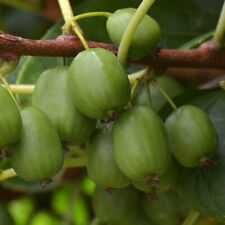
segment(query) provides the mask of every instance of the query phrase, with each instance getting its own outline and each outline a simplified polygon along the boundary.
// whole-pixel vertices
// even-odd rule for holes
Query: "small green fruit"
[[[117,224],[121,225],[135,217],[135,215],[137,211],[139,206],[138,206],[140,195],[138,191],[131,187],[120,189],[113,190],[111,194],[110,194],[106,192],[104,187],[98,186],[97,185],[96,190],[94,196],[93,203],[93,207],[96,215],[100,220],[100,221],[104,222],[108,224]]]
[[[82,114],[76,107],[71,96],[69,91],[67,87],[68,71],[68,67],[61,66],[53,69],[49,69],[42,73],[35,87],[32,100],[32,104],[37,107],[41,109],[46,114],[57,131],[61,140],[65,142],[76,144],[82,144],[89,138],[93,131],[95,127],[96,122]]]
[[[12,98],[8,92],[4,87],[0,86],[0,149],[9,146],[17,141],[20,136],[21,131],[22,123],[20,112]]]
[[[164,173],[160,176],[159,177],[159,182],[147,183],[146,180],[137,181],[133,181],[132,184],[135,188],[141,191],[143,191],[147,193],[151,193],[160,192],[166,191],[175,186],[176,183],[178,178],[178,171],[179,169],[177,163],[173,160],[171,160],[168,167]]]
[[[133,60],[137,60],[141,59],[151,52],[150,51],[154,49],[160,40],[161,34],[160,28],[158,24],[154,19],[147,15],[145,15],[134,34],[129,51],[129,58]],[[106,27],[110,37],[114,44],[119,46],[127,26],[134,15],[137,9],[131,8],[126,8],[124,9],[120,9],[116,11],[111,15],[109,17],[107,21]]]
[[[132,180],[139,180],[148,179],[148,177],[159,176],[163,174],[167,168],[171,159],[171,153],[170,153],[168,140],[166,130],[162,121],[158,115],[150,108],[138,106],[133,108],[122,113],[118,119],[115,122],[113,126],[113,143],[114,157],[117,164],[122,173],[127,177]]]
[[[159,225],[180,225],[185,218],[188,214],[189,210],[187,205],[182,201],[176,193],[170,190],[170,191],[158,193],[158,199],[152,200],[151,201],[147,199],[144,200],[142,205],[145,212],[149,219],[150,219],[154,222]]]
[[[87,167],[88,173],[90,178],[99,185],[101,185],[107,188],[123,188],[129,185],[130,183],[129,181],[120,171],[114,160],[113,152],[112,139],[112,124],[108,124],[97,130],[95,134],[89,142],[87,148]]]
[[[125,73],[123,68],[117,59],[112,53],[107,50],[99,48],[92,49],[86,50],[78,54],[73,61],[70,66],[68,83],[74,102],[79,110],[86,115],[91,118],[98,119],[107,119],[109,115],[112,111],[120,111],[128,104],[130,96],[130,86],[128,78]]]
[[[203,163],[206,158],[215,155],[218,145],[218,138],[216,132],[211,123],[206,113],[197,107],[189,105],[186,105],[179,108],[170,115],[167,119],[165,123],[168,132],[171,149],[175,157],[179,163],[185,167],[196,167]]]
[[[31,107],[27,107],[21,111],[22,118],[23,124],[22,132],[21,136],[19,140],[16,144],[11,147],[14,153],[10,159],[11,164],[17,173],[19,177],[27,181],[36,181],[45,179],[50,177],[54,175],[60,171],[63,165],[63,161],[64,155],[62,147],[58,136],[56,131],[53,127],[48,118],[44,113],[37,108]]]

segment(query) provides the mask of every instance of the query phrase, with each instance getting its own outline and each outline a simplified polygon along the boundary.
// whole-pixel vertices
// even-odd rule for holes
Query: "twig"
[[[161,72],[165,72],[167,68],[172,67],[199,68],[206,68],[225,69],[225,49],[219,47],[211,41],[203,43],[199,48],[190,50],[183,50],[163,49],[155,55],[150,55],[144,59],[136,62],[130,62],[136,64],[147,65],[155,69],[155,73]],[[0,33],[0,57],[4,58],[4,60],[18,60],[18,56],[19,57],[23,55],[40,56],[65,57],[74,57],[80,52],[84,50],[84,48],[82,44],[76,36],[60,36],[56,39],[52,40],[34,40],[26,39],[7,34]],[[88,45],[90,48],[94,48],[98,47],[106,49],[117,55],[117,49],[115,45],[88,41]]]

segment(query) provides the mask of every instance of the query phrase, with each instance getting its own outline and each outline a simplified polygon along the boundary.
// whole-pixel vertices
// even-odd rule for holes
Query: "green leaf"
[[[194,101],[194,104],[197,105],[206,111],[210,118],[216,130],[220,140],[220,144],[216,160],[216,164],[208,168],[189,169],[185,169],[180,177],[179,190],[184,199],[195,209],[204,214],[214,217],[225,218],[225,163],[225,97],[225,92],[217,92],[200,97],[199,99]]]

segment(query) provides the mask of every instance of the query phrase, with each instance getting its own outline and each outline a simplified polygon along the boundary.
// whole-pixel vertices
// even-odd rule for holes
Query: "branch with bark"
[[[156,73],[162,73],[166,71],[170,71],[172,69],[167,69],[172,67],[178,69],[180,68],[211,69],[225,70],[225,49],[219,47],[211,41],[209,41],[202,44],[199,48],[190,50],[161,49],[150,55],[145,58],[145,59],[131,63],[144,65],[148,66],[156,71]],[[62,35],[57,38],[53,40],[32,40],[19,37],[4,33],[0,33],[0,56],[6,60],[15,60],[24,55],[39,56],[62,57],[73,57],[85,49],[79,39],[75,35],[71,36]],[[90,48],[94,48],[98,47],[106,49],[117,55],[117,47],[112,44],[108,44],[90,41],[87,42]],[[218,72],[219,75],[224,72]],[[210,74],[207,80],[211,78]]]

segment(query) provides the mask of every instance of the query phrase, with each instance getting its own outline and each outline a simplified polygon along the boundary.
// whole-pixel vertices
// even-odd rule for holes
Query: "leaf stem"
[[[13,177],[17,176],[17,175],[14,169],[13,168],[9,168],[11,169],[8,169],[0,171],[0,181],[2,181]]]
[[[177,107],[173,101],[169,96],[158,84],[155,80],[152,80],[151,82],[157,89],[158,87],[158,89],[166,99],[171,106],[174,110],[177,110]]]
[[[30,1],[18,0],[0,0],[0,3],[2,3],[9,6],[21,9],[32,11],[37,11],[42,8],[43,5],[41,0]]]
[[[223,6],[220,16],[216,29],[213,39],[213,41],[219,45],[221,47],[225,45],[225,0]]]
[[[134,15],[130,21],[124,33],[119,47],[118,54],[118,58],[121,64],[124,66],[126,65],[126,61],[130,45],[131,45],[132,39],[135,32],[142,19],[145,15],[155,0],[142,0],[142,2],[139,6]]]
[[[192,210],[189,214],[185,220],[182,224],[183,225],[194,225],[195,221],[196,221],[200,214],[199,212]]]
[[[2,81],[5,87],[9,93],[16,105],[19,110],[20,110],[19,104],[18,103],[15,97],[12,92],[8,83],[4,76],[0,73],[0,78]]]
[[[100,16],[108,17],[113,13],[105,12],[91,12],[87,13],[84,13],[73,17],[73,21],[75,21],[86,18]]]

